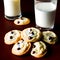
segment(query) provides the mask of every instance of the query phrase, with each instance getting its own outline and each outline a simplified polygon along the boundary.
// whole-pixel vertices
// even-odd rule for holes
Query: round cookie
[[[32,27],[24,29],[21,33],[21,38],[22,38],[27,42],[34,42],[38,40],[39,40],[39,39],[41,36],[41,31],[36,28]]]
[[[30,23],[30,19],[29,19],[25,17],[21,17],[23,18],[16,19],[14,22],[14,24],[19,25],[26,25]]]
[[[5,34],[4,40],[5,44],[6,44],[10,45],[15,43],[19,40],[21,39],[21,31],[17,30],[12,30],[8,32]]]
[[[19,56],[26,54],[29,50],[31,46],[31,43],[26,42],[23,40],[18,41],[13,47],[12,50],[12,54]]]
[[[55,44],[57,40],[57,37],[55,33],[51,31],[45,31],[41,34],[43,34],[43,41],[47,42],[49,44]]]
[[[31,51],[31,55],[37,58],[41,58],[42,57],[47,53],[47,49],[45,43],[41,42],[43,41],[39,41],[34,43]]]

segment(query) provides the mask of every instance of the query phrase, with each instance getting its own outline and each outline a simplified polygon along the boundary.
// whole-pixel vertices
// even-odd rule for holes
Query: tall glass
[[[5,18],[7,18],[9,20],[13,20],[20,17],[21,15],[21,5],[20,0],[3,0],[4,4],[4,10]]]
[[[53,29],[54,28],[55,18],[57,5],[57,0],[34,0],[34,5],[35,15],[36,27],[44,29]]]

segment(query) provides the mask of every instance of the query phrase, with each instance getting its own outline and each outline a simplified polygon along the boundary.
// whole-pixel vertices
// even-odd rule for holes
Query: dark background
[[[35,26],[35,21],[34,8],[34,0],[21,0],[21,1],[22,15],[26,17],[30,18],[31,22],[31,23],[26,26],[17,26],[13,24],[13,21],[9,21],[4,18],[4,9],[3,0],[0,0],[0,60],[29,60],[27,59],[32,60],[60,60],[60,1],[58,0],[57,9],[56,13],[56,17],[55,26],[53,30],[57,35],[58,37],[58,42],[54,45],[49,46],[51,45],[46,45],[50,48],[48,48],[48,52],[46,56],[42,58],[39,59],[35,58],[28,54],[20,57],[15,56],[11,54],[11,50],[12,46],[9,46],[4,43],[4,37],[5,33],[6,33],[11,30],[15,29],[22,30],[25,28],[33,26]]]
[[[23,17],[25,12],[26,14],[29,13],[34,14],[34,0],[21,0],[21,4],[22,12]],[[58,0],[57,9],[56,15],[57,19],[56,20],[56,24],[60,23],[59,20],[60,22],[59,17],[60,19],[60,0]],[[0,13],[1,11],[3,15],[4,13],[4,11],[3,0],[0,0]],[[1,16],[1,12],[0,14]]]

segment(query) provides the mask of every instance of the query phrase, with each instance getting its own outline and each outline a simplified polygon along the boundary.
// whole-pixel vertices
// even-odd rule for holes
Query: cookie
[[[29,19],[25,17],[21,17],[23,18],[16,19],[14,22],[14,24],[19,25],[26,25],[30,23],[30,19]]]
[[[26,42],[23,40],[18,41],[13,47],[12,50],[12,54],[19,56],[26,54],[29,50],[31,46],[31,43]]]
[[[4,40],[5,44],[6,44],[10,45],[15,43],[19,40],[21,39],[21,31],[17,30],[12,30],[8,32],[5,34]]]
[[[39,29],[32,27],[24,29],[21,33],[21,37],[27,42],[34,42],[40,39],[41,35],[41,31]]]
[[[47,49],[45,43],[41,42],[43,41],[37,41],[39,42],[35,42],[33,45],[31,52],[31,54],[33,57],[40,58],[44,56],[45,56],[46,52],[47,54]]]
[[[57,37],[55,33],[51,31],[43,31],[42,35],[43,33],[43,41],[47,42],[49,44],[55,44],[57,40]]]

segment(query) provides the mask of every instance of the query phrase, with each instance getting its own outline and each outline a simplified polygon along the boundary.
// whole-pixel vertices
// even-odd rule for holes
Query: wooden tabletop
[[[31,26],[35,27],[35,19],[33,7],[33,3],[32,5],[33,1],[31,0],[22,0],[22,14],[24,17],[28,17],[31,21],[31,23],[27,25],[23,26],[17,26],[12,22],[14,21],[10,21],[4,18],[4,11],[3,0],[0,0],[0,60],[29,60],[27,59],[32,60],[60,60],[60,40],[59,42],[60,38],[60,2],[58,2],[57,11],[56,15],[55,26],[53,30],[51,31],[53,31],[57,34],[58,38],[58,42],[54,45],[47,45],[48,49],[48,51],[46,55],[47,56],[41,57],[43,58],[38,58],[38,59],[31,56],[29,53],[25,55],[19,57],[14,55],[11,53],[12,45],[6,45],[4,42],[4,36],[8,31],[16,29],[21,30],[22,30],[28,27],[33,27]],[[27,1],[27,2],[26,3],[26,1]],[[29,3],[28,4],[28,2],[29,2]]]

